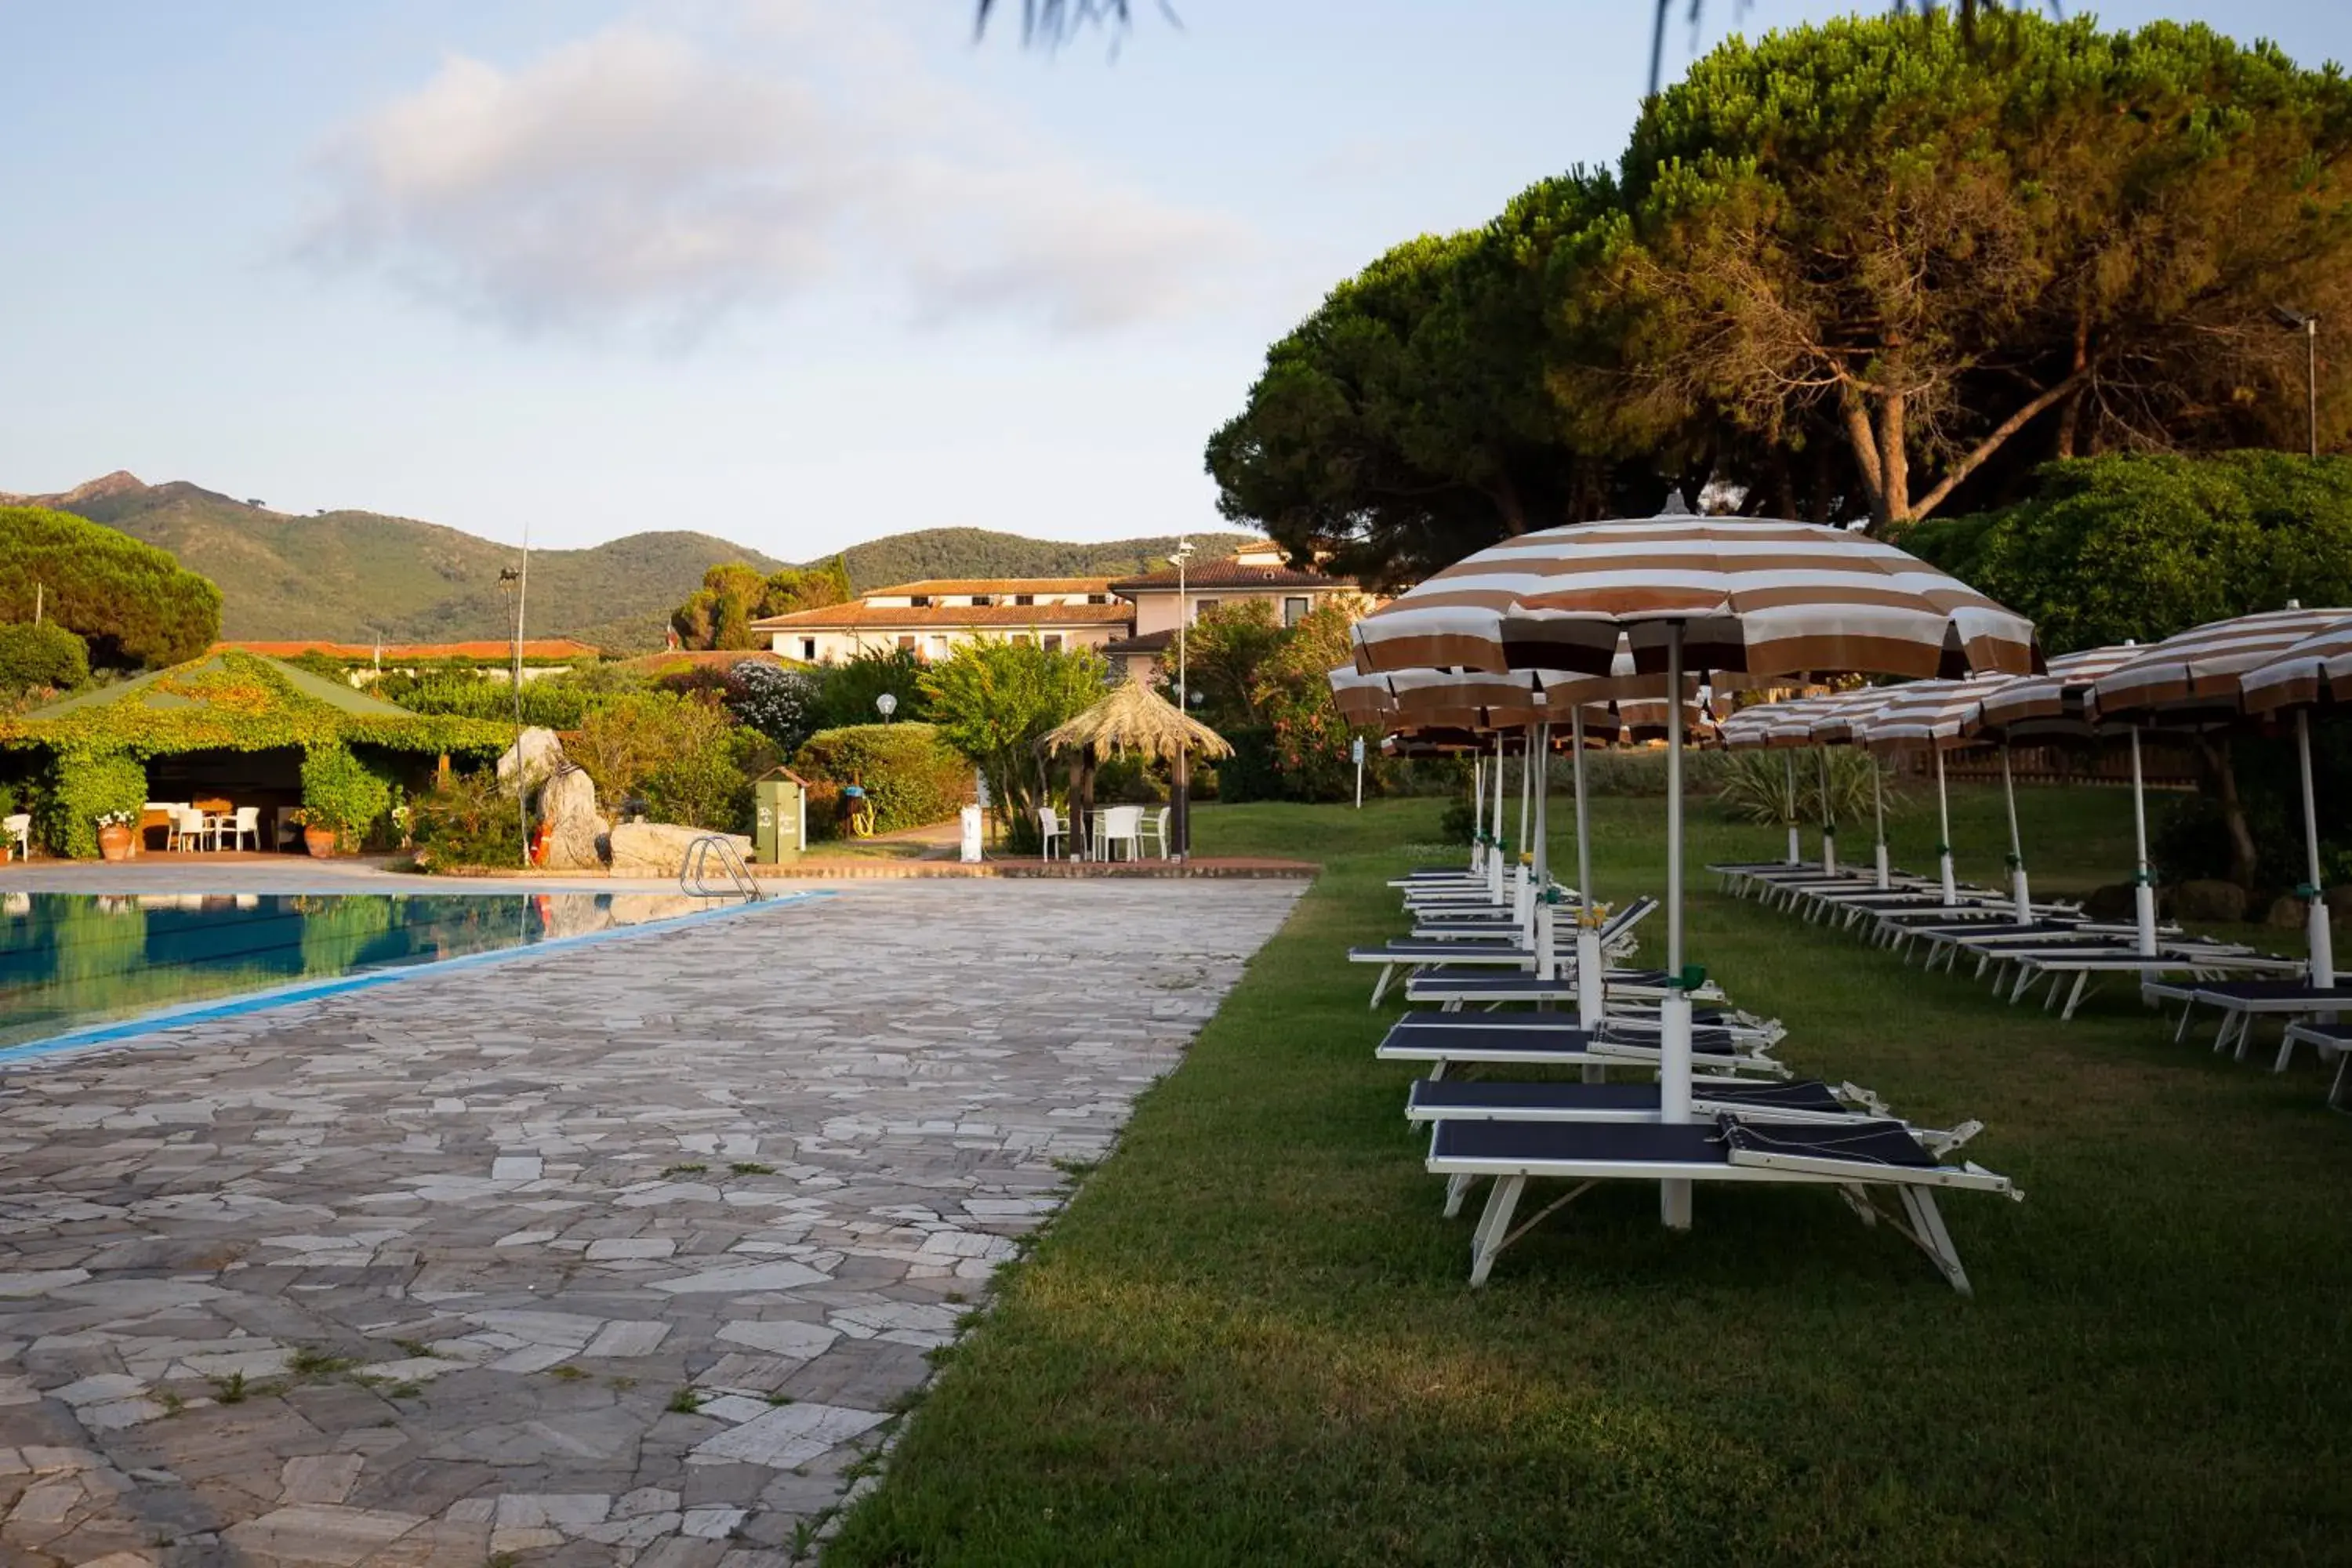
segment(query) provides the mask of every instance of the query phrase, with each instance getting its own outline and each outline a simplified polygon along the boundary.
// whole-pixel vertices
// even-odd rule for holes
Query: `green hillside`
[[[1138,574],[1164,566],[1178,540],[1172,535],[1091,543],[1052,542],[970,528],[940,528],[891,535],[845,551],[852,585],[861,593],[891,584],[945,577],[1039,576],[1117,576]],[[1230,552],[1251,536],[1235,533],[1192,534],[1197,551],[1205,557]]]
[[[511,624],[498,574],[516,562],[515,548],[439,525],[353,510],[301,517],[275,511],[183,481],[151,486],[120,471],[57,496],[0,497],[73,512],[170,551],[184,565],[219,584],[224,598],[221,634],[225,638],[430,641],[502,637]],[[620,655],[657,647],[668,616],[715,563],[737,560],[771,572],[786,563],[716,536],[687,531],[637,533],[589,549],[532,552],[528,626],[532,636],[576,636]],[[936,529],[890,536],[846,551],[852,582],[860,589],[927,576],[1119,574],[1164,562],[1172,537],[1078,545],[969,529]],[[1241,535],[1196,536],[1206,552],[1230,547]]]

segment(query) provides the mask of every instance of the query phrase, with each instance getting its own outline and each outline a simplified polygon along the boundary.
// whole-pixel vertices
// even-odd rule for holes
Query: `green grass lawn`
[[[2211,1059],[2114,987],[2070,1026],[2000,1005],[1965,978],[1927,977],[1856,942],[1712,893],[1705,859],[1773,858],[1781,836],[1693,809],[1690,949],[1746,1007],[1789,1021],[1781,1056],[1801,1068],[1870,1085],[1920,1121],[1986,1121],[1969,1156],[2018,1179],[2027,1203],[1956,1193],[1943,1205],[1978,1292],[1964,1300],[1899,1237],[1865,1229],[1826,1191],[1700,1189],[1692,1233],[1663,1233],[1653,1186],[1591,1194],[1507,1252],[1483,1291],[1465,1287],[1470,1216],[1449,1223],[1400,1110],[1411,1072],[1370,1057],[1388,1017],[1366,1010],[1370,972],[1340,962],[1343,949],[1402,929],[1389,877],[1436,837],[1435,801],[1345,808],[1206,807],[1195,831],[1202,853],[1308,853],[1328,868],[1173,1075],[1145,1096],[1121,1143],[1002,1288],[908,1425],[879,1489],[851,1514],[828,1563],[2312,1563],[2352,1560],[2352,1391],[2347,1391],[2352,1121],[2325,1110],[2315,1068],[2284,1077]],[[2129,868],[2128,796],[2082,788],[2027,792],[2028,854],[2053,889],[2118,879]],[[1598,802],[1596,881],[1604,899],[1660,888],[1660,802]],[[1968,790],[1954,800],[1964,875],[1998,877],[2003,846],[1998,795]],[[1899,860],[1925,866],[1936,828],[1916,800],[1894,834]]]

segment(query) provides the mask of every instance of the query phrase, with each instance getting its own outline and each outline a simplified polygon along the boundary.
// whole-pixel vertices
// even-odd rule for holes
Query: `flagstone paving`
[[[13,1565],[323,1564],[479,1567],[488,1561],[678,1568],[774,1568],[801,1560],[1005,1259],[1062,1199],[1068,1164],[1101,1157],[1139,1089],[1166,1070],[1292,905],[1298,883],[1213,881],[1117,885],[979,881],[896,885],[192,1026],[0,1075],[0,1560]]]

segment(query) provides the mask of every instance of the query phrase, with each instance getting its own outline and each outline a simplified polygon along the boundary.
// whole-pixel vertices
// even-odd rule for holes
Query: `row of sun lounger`
[[[1874,873],[1827,873],[1821,866],[1782,863],[1711,866],[1726,890],[1859,933],[1905,958],[1919,953],[1925,968],[1957,973],[1962,962],[2016,1003],[2047,982],[2043,1005],[2069,1020],[2103,975],[2127,975],[2137,980],[2144,1001],[2181,1009],[2174,1038],[2184,1038],[2198,1009],[2210,1008],[2220,1016],[2213,1047],[2244,1060],[2255,1022],[2276,1016],[2284,1026],[2273,1070],[2285,1070],[2298,1045],[2309,1045],[2339,1063],[2328,1102],[2340,1107],[2352,1062],[2352,1031],[2335,1019],[2352,1011],[2352,986],[2313,986],[2305,963],[2185,932],[2176,925],[2157,928],[2154,952],[2142,952],[2134,925],[2092,921],[2066,903],[2032,906],[2021,924],[2011,899],[1984,889],[1962,888],[1957,903],[1947,903],[1938,884],[1906,873],[1891,876],[1889,889],[1878,889]]]
[[[1523,902],[1494,903],[1492,879],[1443,872],[1416,874],[1396,881],[1415,921],[1464,888],[1486,890],[1454,901],[1450,931],[1350,952],[1350,961],[1383,966],[1372,1004],[1378,1007],[1395,970],[1406,970],[1406,1001],[1424,1005],[1398,1018],[1376,1049],[1380,1059],[1424,1065],[1407,1099],[1407,1120],[1429,1130],[1428,1171],[1446,1177],[1445,1215],[1455,1216],[1480,1179],[1492,1183],[1472,1239],[1471,1283],[1484,1284],[1501,1252],[1543,1219],[1603,1181],[1765,1183],[1833,1186],[1867,1224],[1885,1216],[1963,1294],[1969,1283],[1935,1201],[1938,1187],[2018,1194],[2009,1180],[1969,1163],[1945,1163],[1979,1127],[1926,1130],[1898,1120],[1864,1089],[1798,1079],[1770,1053],[1784,1033],[1778,1023],[1739,1012],[1711,984],[1691,994],[1705,1005],[1695,1016],[1692,1121],[1666,1121],[1658,1074],[1665,973],[1625,965],[1646,900],[1602,926],[1609,958],[1600,1016],[1586,1019],[1573,947],[1562,942],[1545,952],[1527,942]],[[1569,1190],[1523,1222],[1517,1215],[1529,1182],[1565,1181]],[[1507,1077],[1516,1070],[1580,1068],[1583,1080]],[[1570,913],[1581,908],[1572,890],[1559,889]],[[1503,1078],[1457,1076],[1498,1069]]]

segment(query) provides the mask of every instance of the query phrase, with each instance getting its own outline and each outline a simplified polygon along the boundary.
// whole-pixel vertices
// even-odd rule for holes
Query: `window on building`
[[[1107,594],[1088,594],[1085,599],[1085,603],[1091,605],[1106,605],[1112,602],[1111,596]]]
[[[1216,609],[1221,602],[1214,598],[1200,598],[1193,601],[1193,619],[1197,622],[1202,614]]]
[[[992,606],[995,601],[995,596],[992,595],[982,594],[971,595],[970,603],[976,607],[985,607]]]
[[[911,653],[918,650],[918,638],[910,635],[903,635],[897,637],[896,642],[898,649]]]
[[[1044,634],[1041,638],[1041,647],[1047,651],[1061,651],[1064,646],[1064,637],[1060,634]]]
[[[915,607],[930,607],[932,604],[931,595],[910,595],[909,604]]]
[[[817,658],[817,643],[815,637],[804,637],[800,638],[801,658],[804,662],[814,662]]]
[[[1283,601],[1282,621],[1286,627],[1295,626],[1309,613],[1311,605],[1310,597],[1303,596],[1286,596]]]
[[[1013,604],[1018,606],[1027,606],[1032,605],[1035,603],[1034,595],[1025,594],[1018,594],[1013,596]]]
[[[949,656],[949,640],[947,637],[940,635],[933,635],[928,638],[927,657],[933,658],[943,658]]]
[[[1032,640],[1029,634],[1023,632],[1018,632],[1012,634],[1010,640],[1014,646],[1027,646]]]

